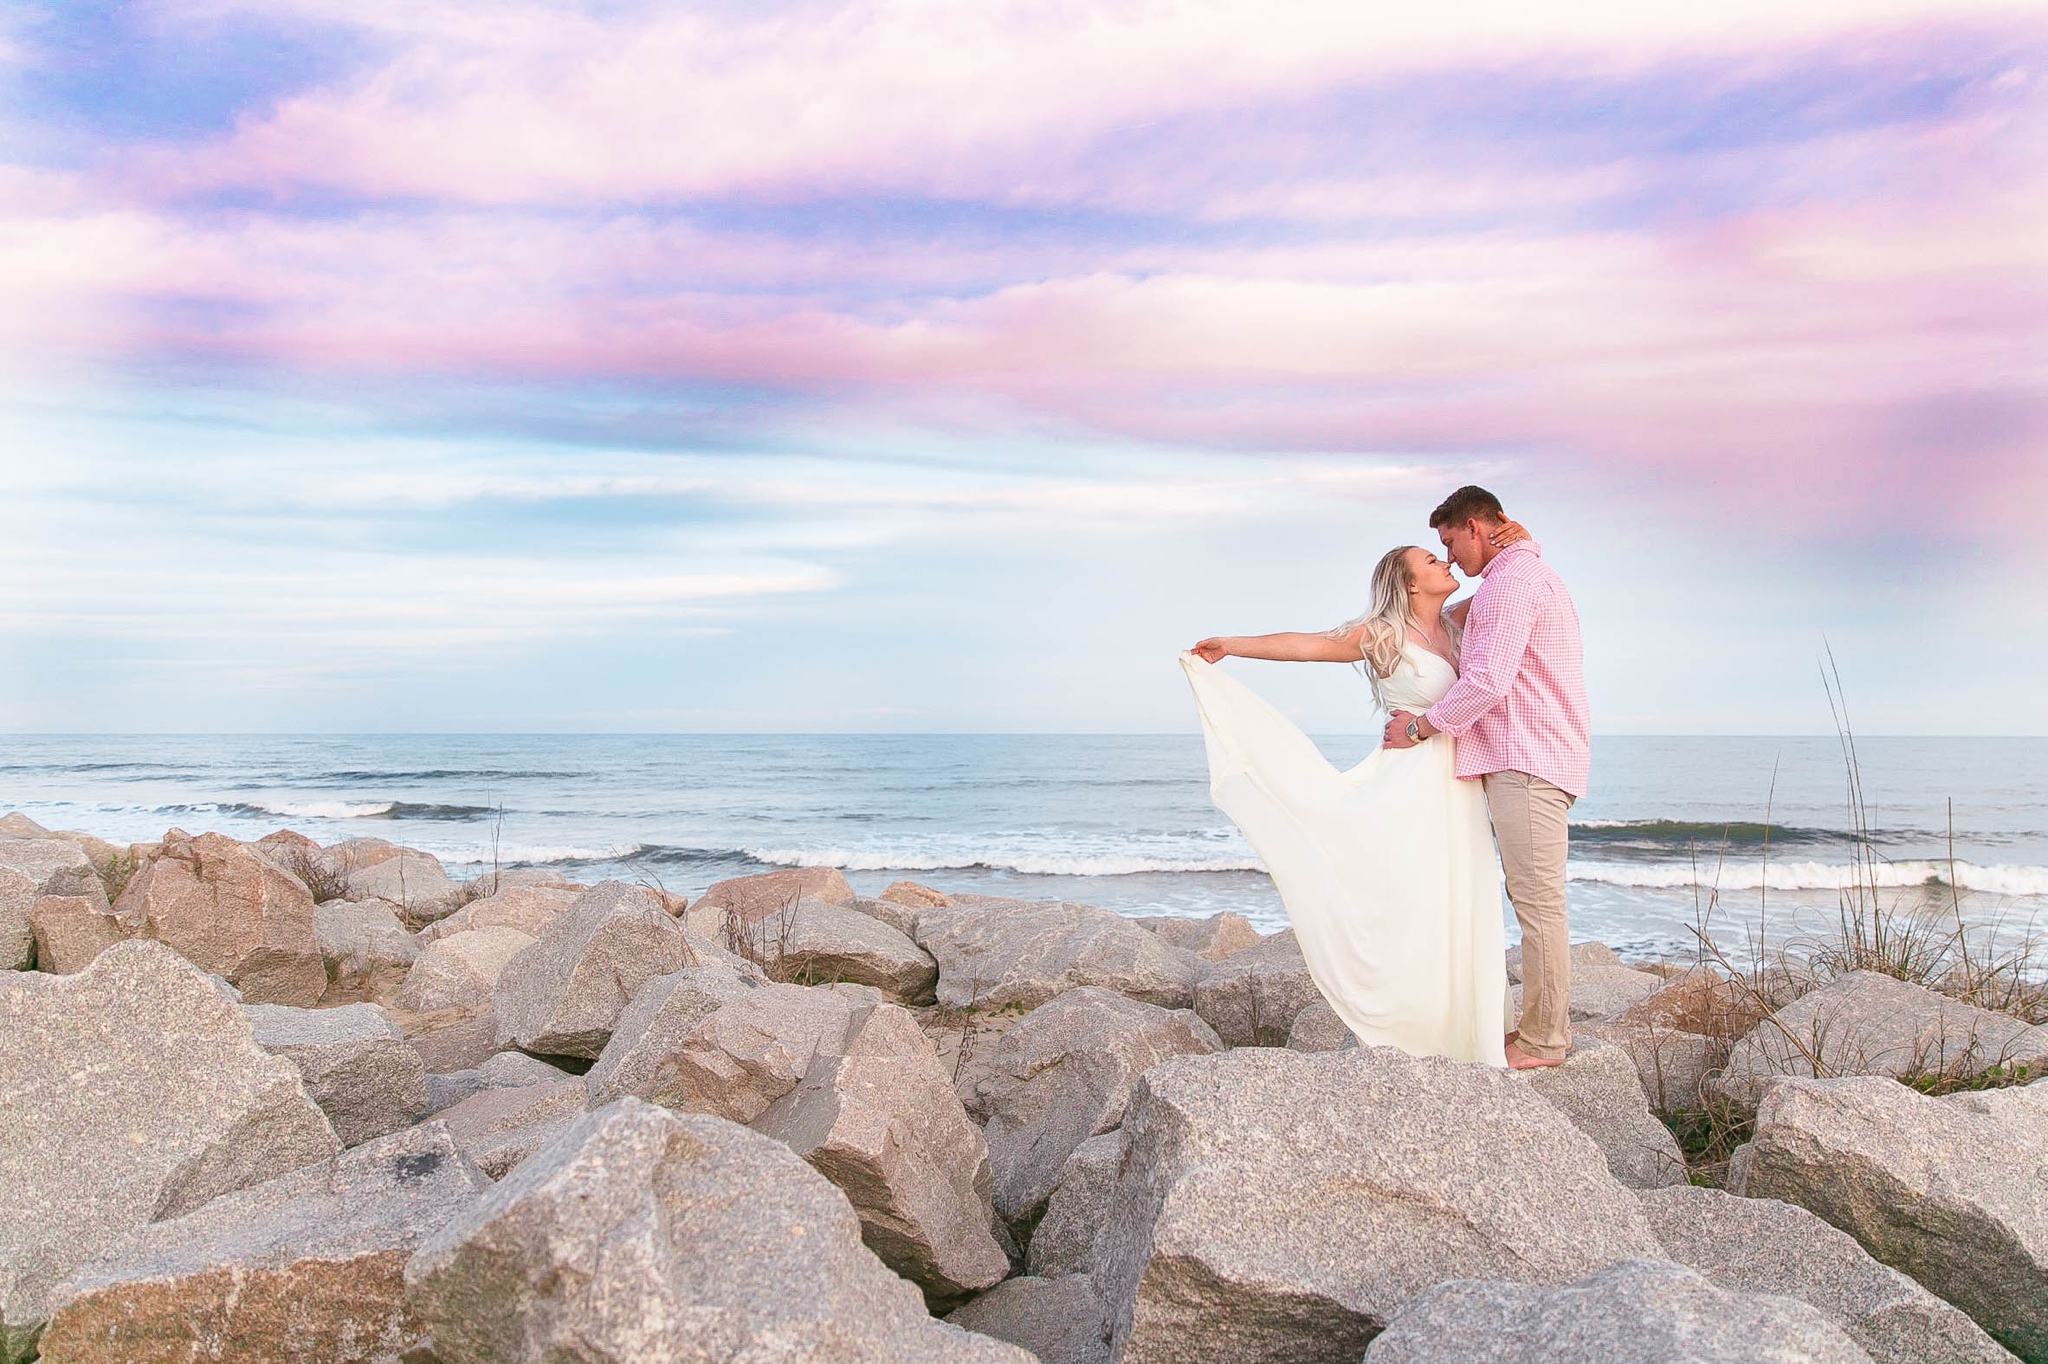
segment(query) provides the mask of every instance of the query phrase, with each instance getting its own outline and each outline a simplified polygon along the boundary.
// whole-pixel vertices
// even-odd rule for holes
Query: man
[[[1586,790],[1590,764],[1590,735],[1579,621],[1560,577],[1543,562],[1538,544],[1526,540],[1498,549],[1490,538],[1506,519],[1497,497],[1469,485],[1451,494],[1430,516],[1448,557],[1465,575],[1482,577],[1465,625],[1459,681],[1421,717],[1397,710],[1386,727],[1385,744],[1404,748],[1440,733],[1454,736],[1457,777],[1482,779],[1510,899],[1522,931],[1522,1006],[1519,1030],[1507,1037],[1507,1062],[1516,1069],[1560,1065],[1569,1049],[1569,965],[1565,875],[1569,809]]]

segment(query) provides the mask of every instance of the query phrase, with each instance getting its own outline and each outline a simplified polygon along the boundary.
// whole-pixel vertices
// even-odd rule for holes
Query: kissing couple
[[[1200,710],[1215,804],[1240,827],[1270,872],[1319,991],[1361,1043],[1520,1069],[1560,1065],[1570,1048],[1566,865],[1569,809],[1588,787],[1590,735],[1579,622],[1570,595],[1537,544],[1486,490],[1468,485],[1452,493],[1429,517],[1446,557],[1413,545],[1390,550],[1372,572],[1370,611],[1327,632],[1208,638],[1179,656]],[[1382,745],[1349,771],[1337,771],[1291,721],[1215,664],[1226,657],[1361,664],[1386,723]],[[1503,877],[1523,937],[1520,1023],[1510,1031],[1499,895]],[[1480,586],[1462,602],[1452,565]]]

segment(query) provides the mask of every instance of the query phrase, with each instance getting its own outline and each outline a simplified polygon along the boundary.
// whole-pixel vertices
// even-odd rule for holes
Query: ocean
[[[0,808],[19,809],[50,828],[79,828],[119,842],[155,839],[169,826],[249,838],[288,826],[325,843],[370,834],[430,851],[461,875],[499,866],[549,866],[576,880],[647,880],[693,895],[718,879],[781,866],[838,866],[864,894],[904,876],[951,890],[1089,902],[1127,914],[1241,912],[1265,931],[1285,926],[1285,911],[1252,851],[1210,802],[1198,735],[684,735],[0,736]],[[1595,739],[1593,789],[1574,809],[1570,868],[1573,933],[1630,952],[1684,954],[1710,895],[1723,933],[1765,909],[1783,924],[1831,921],[1854,857],[1842,747],[1833,738],[1606,737]],[[2048,739],[1866,738],[1858,744],[1866,816],[1887,896],[1949,903],[1951,805],[1956,899],[1971,923],[2048,924]],[[1374,744],[1371,735],[1319,737],[1332,761],[1349,766]]]

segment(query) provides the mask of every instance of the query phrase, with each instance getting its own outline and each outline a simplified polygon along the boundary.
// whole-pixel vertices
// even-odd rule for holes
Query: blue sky
[[[1205,634],[1327,626],[1360,610],[1370,566],[1456,484],[1484,482],[1535,529],[1582,605],[1597,727],[1607,733],[1824,731],[1817,657],[1832,645],[1865,728],[1904,733],[2048,733],[2048,614],[2033,588],[2048,477],[2046,142],[2048,25],[2027,5],[1733,5],[1711,14],[1626,6],[1012,5],[582,6],[165,1],[15,9],[0,28],[0,461],[10,492],[0,727],[21,730],[1190,730],[1173,652]],[[1365,728],[1365,689],[1342,670],[1237,665],[1315,730]]]

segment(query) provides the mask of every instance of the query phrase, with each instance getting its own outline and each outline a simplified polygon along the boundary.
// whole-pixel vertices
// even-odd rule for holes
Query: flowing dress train
[[[1255,848],[1280,893],[1313,979],[1324,997],[1361,1042],[1502,1066],[1506,987],[1500,867],[1480,783],[1454,776],[1452,739],[1442,735],[1406,749],[1377,749],[1348,771],[1338,772],[1301,730],[1238,680],[1189,652],[1179,655],[1200,711],[1214,801]],[[1391,706],[1420,713],[1447,691],[1457,677],[1449,662],[1411,642],[1383,688]]]

